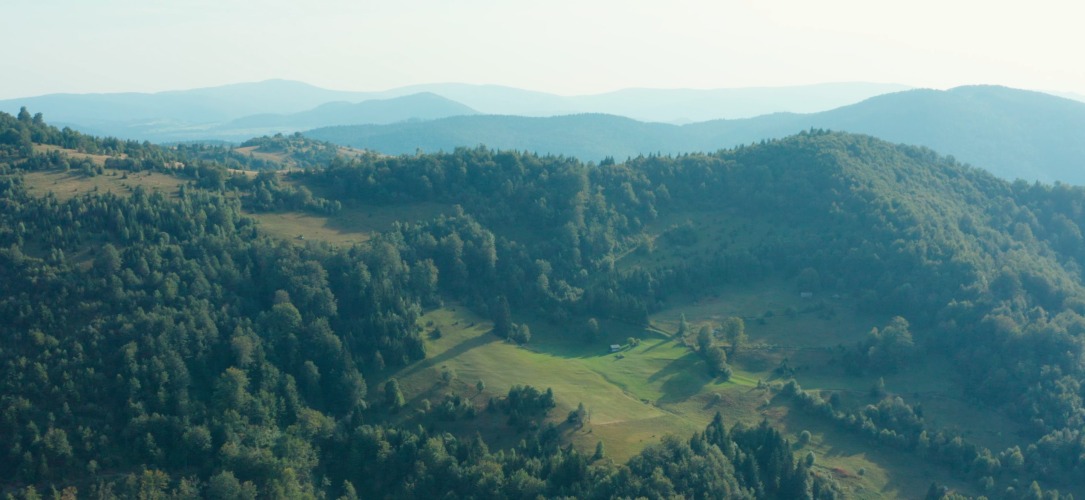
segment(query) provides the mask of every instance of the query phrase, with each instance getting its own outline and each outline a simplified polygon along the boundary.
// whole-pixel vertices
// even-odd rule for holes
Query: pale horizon
[[[421,82],[382,88],[369,88],[365,89],[330,87],[302,80],[282,78],[268,78],[260,80],[226,82],[187,88],[169,88],[145,90],[127,90],[75,92],[52,92],[41,94],[6,97],[0,97],[0,100],[41,97],[51,95],[99,95],[128,93],[153,95],[166,93],[194,91],[242,85],[251,85],[272,82],[287,82],[301,84],[325,90],[341,92],[381,93],[405,88],[450,85],[462,85],[486,87],[497,87],[542,93],[563,97],[586,97],[633,90],[651,90],[700,91],[790,88],[830,85],[865,84],[874,85],[899,86],[911,89],[923,89],[946,90],[960,86],[979,85],[990,85],[985,83],[967,84],[937,88],[911,85],[895,82],[851,81],[834,81],[801,83],[789,85],[771,85],[728,87],[655,87],[633,86],[583,93],[562,93],[539,89],[493,83],[475,83],[447,81]],[[1027,90],[1045,91],[1041,89],[1022,89]]]
[[[0,100],[65,93],[163,92],[278,79],[304,82],[321,88],[355,91],[379,91],[406,86],[449,82],[512,87],[566,96],[591,95],[632,88],[711,89],[794,86],[842,82],[889,83],[922,88],[945,89],[965,85],[996,85],[1047,92],[1085,95],[1085,67],[1074,64],[1085,37],[1064,5],[1048,0],[1027,7],[927,0],[882,6],[856,0],[835,0],[819,3],[788,1],[767,5],[744,1],[726,3],[688,0],[658,4],[646,1],[549,2],[541,5],[515,1],[469,0],[453,3],[430,0],[366,3],[330,0],[299,3],[282,0],[220,2],[205,0],[148,4],[141,1],[13,0],[0,7],[0,41],[9,48],[6,77],[0,83]]]

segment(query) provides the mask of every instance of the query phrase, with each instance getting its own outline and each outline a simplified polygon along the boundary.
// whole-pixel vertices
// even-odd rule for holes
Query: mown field
[[[374,233],[390,229],[395,222],[411,222],[428,220],[443,214],[452,213],[452,206],[433,203],[414,203],[392,206],[381,206],[363,205],[344,208],[341,212],[331,216],[322,216],[299,212],[280,212],[250,213],[249,215],[259,221],[261,230],[270,235],[290,240],[302,244],[308,240],[322,241],[337,245],[347,245],[360,244],[369,240]]]

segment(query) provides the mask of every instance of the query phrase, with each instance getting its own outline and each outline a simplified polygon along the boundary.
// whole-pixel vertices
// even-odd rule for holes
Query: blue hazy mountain
[[[406,119],[428,119],[451,115],[449,103],[430,99],[435,108],[429,111],[410,103],[413,114],[405,111],[374,112],[379,119],[369,119],[366,112],[348,109],[350,104],[406,97],[426,92],[464,105],[463,114],[483,113],[504,115],[553,116],[581,113],[606,113],[647,121],[683,123],[713,119],[745,117],[781,111],[808,112],[830,109],[903,88],[894,84],[838,83],[789,87],[701,90],[631,89],[595,95],[570,97],[503,86],[448,83],[409,86],[378,92],[357,92],[328,90],[300,82],[271,80],[189,90],[153,93],[57,94],[0,101],[0,110],[15,114],[22,106],[45,115],[49,121],[89,133],[156,142],[180,140],[244,140],[246,131],[268,130],[267,124],[277,131],[288,132],[332,125],[386,123],[394,121],[380,116],[402,117]]]
[[[543,117],[571,114],[611,114],[649,122],[684,123],[709,120],[743,118],[779,112],[805,113],[823,111],[858,102],[870,97],[908,89],[905,85],[859,82],[844,82],[796,86],[711,89],[626,89],[599,94],[576,96],[563,96],[494,85],[448,84],[417,85],[394,90],[395,92],[414,91],[432,92],[462,103],[485,114]]]
[[[309,110],[290,114],[257,114],[233,120],[210,130],[217,135],[245,138],[310,129],[316,127],[355,124],[387,124],[410,121],[431,120],[453,116],[478,114],[478,112],[462,104],[429,92],[421,92],[400,97],[366,100],[358,103],[342,102],[326,103]]]
[[[149,93],[50,94],[41,96],[11,99],[0,101],[0,110],[7,112],[16,111],[22,106],[45,115],[51,121],[93,124],[159,120],[198,123],[222,122],[258,113],[294,113],[308,110],[325,103],[337,101],[359,101],[370,97],[369,93],[347,92],[329,90],[298,82],[282,80],[270,80],[256,83],[243,83],[207,88]]]
[[[455,117],[429,122],[371,126],[321,128],[307,133],[310,137],[391,154],[442,150],[475,145],[566,155],[596,161],[608,156],[619,158],[657,153],[670,154],[694,151],[710,151],[788,135],[813,127],[868,134],[894,142],[922,145],[989,170],[1002,178],[1085,183],[1085,141],[1080,140],[1085,129],[1085,103],[1042,93],[994,86],[966,86],[945,91],[918,89],[876,96],[862,102],[819,113],[776,113],[747,119],[707,121],[680,126],[660,123],[647,123],[610,115],[586,114],[547,118],[503,116]]]

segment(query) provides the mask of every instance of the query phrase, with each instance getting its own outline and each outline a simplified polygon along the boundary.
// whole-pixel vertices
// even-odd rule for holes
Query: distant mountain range
[[[339,102],[326,103],[310,110],[288,114],[262,114],[246,116],[209,129],[211,133],[238,135],[248,138],[286,131],[297,131],[326,126],[358,124],[385,124],[423,120],[431,120],[453,116],[478,114],[478,112],[462,104],[429,92],[422,92],[397,98],[365,100],[359,103]]]
[[[922,145],[992,171],[1003,178],[1085,183],[1085,105],[1077,95],[1055,95],[993,86],[970,86],[941,91],[871,83],[838,83],[790,87],[702,90],[662,89],[630,89],[595,95],[571,97],[493,85],[443,84],[418,85],[377,92],[333,91],[294,81],[272,80],[201,89],[143,94],[58,94],[0,101],[0,111],[15,113],[23,106],[57,124],[97,135],[158,142],[197,141],[242,141],[257,136],[306,131],[310,137],[391,154],[442,150],[478,145],[574,156],[596,161],[609,156],[620,159],[643,154],[709,151],[792,134],[811,127],[869,134],[890,141]]]
[[[646,121],[680,123],[725,118],[739,118],[784,111],[811,112],[835,108],[874,96],[907,88],[901,85],[868,83],[835,83],[789,87],[698,90],[632,89],[596,95],[570,97],[493,85],[449,84],[418,85],[377,92],[330,91],[300,82],[274,80],[191,90],[154,93],[78,94],[57,94],[0,101],[0,110],[15,114],[22,106],[45,115],[50,122],[94,134],[157,142],[197,140],[242,141],[254,135],[280,132],[289,133],[318,127],[351,124],[380,124],[482,113],[499,115],[552,116],[581,113],[607,113]]]
[[[670,154],[694,151],[710,151],[792,134],[805,129],[821,128],[867,134],[895,142],[922,145],[993,172],[1002,178],[1085,183],[1085,103],[1041,93],[994,86],[967,86],[944,91],[919,89],[882,95],[854,104],[823,112],[806,114],[780,113],[746,119],[709,121],[681,126],[657,123],[646,123],[612,115],[588,114],[546,118],[502,116],[460,116],[427,122],[321,128],[305,133],[312,138],[393,154],[443,150],[482,144],[490,147],[566,155],[597,161],[608,156],[619,158],[656,153]]]
[[[492,85],[444,84],[421,85],[401,88],[390,92],[432,92],[464,104],[484,114],[541,117],[589,113],[613,114],[641,121],[679,124],[711,120],[744,118],[779,112],[809,113],[826,110],[858,102],[870,97],[911,88],[903,85],[856,82],[845,82],[797,86],[714,89],[627,89],[600,94],[579,96],[563,96]]]

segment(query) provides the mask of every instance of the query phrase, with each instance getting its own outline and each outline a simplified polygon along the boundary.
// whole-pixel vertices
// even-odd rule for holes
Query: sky
[[[0,43],[4,76],[0,78],[0,99],[64,92],[156,92],[276,79],[296,80],[331,89],[369,91],[414,84],[455,82],[504,85],[565,95],[591,94],[627,88],[736,88],[858,81],[940,88],[969,84],[995,84],[1028,89],[1085,94],[1085,64],[1080,64],[1085,35],[1069,1],[1008,2],[937,0],[777,0],[654,0],[392,0],[3,0],[0,4]]]

